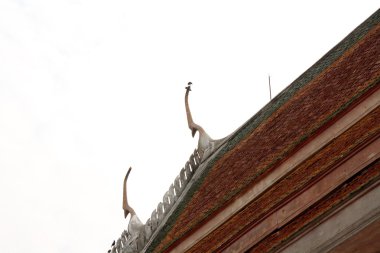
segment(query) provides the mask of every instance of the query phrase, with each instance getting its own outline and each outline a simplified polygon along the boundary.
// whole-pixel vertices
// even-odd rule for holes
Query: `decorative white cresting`
[[[213,140],[200,125],[194,123],[190,110],[188,99],[189,96],[191,81],[186,88],[185,101],[185,105],[188,124],[194,138],[197,131],[199,132],[198,148],[194,150],[185,166],[181,170],[179,174],[170,186],[168,191],[164,195],[162,201],[152,213],[150,217],[145,224],[142,223],[136,214],[133,208],[129,206],[127,199],[127,189],[126,184],[131,168],[128,171],[124,179],[123,198],[123,207],[125,219],[129,213],[131,216],[128,226],[128,230],[123,232],[121,236],[108,252],[111,253],[137,253],[142,251],[157,229],[172,209],[183,192],[185,188],[202,162],[203,162],[221,146],[229,137],[218,140]]]
[[[195,149],[189,160],[181,170],[179,174],[170,186],[168,191],[164,194],[162,202],[159,203],[157,207],[152,213],[150,217],[144,225],[137,216],[133,208],[130,207],[127,200],[127,181],[131,168],[128,171],[124,179],[123,192],[123,206],[125,219],[130,212],[131,218],[128,225],[128,230],[123,231],[120,237],[108,252],[111,253],[136,253],[140,252],[160,225],[163,220],[168,214],[182,193],[195,172],[198,168],[201,162],[201,158],[198,151]]]

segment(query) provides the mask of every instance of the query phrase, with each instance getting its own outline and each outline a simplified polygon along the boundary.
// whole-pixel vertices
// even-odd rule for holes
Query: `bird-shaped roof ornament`
[[[126,218],[131,213],[131,217],[128,226],[128,232],[132,235],[138,234],[142,227],[143,227],[143,223],[141,222],[133,208],[129,205],[127,198],[127,180],[131,171],[132,168],[130,167],[124,179],[123,190],[123,202],[122,207],[124,211],[124,218]]]
[[[190,128],[192,135],[193,138],[198,130],[199,134],[198,147],[198,152],[201,158],[201,161],[205,160],[224,140],[225,139],[217,140],[213,140],[200,125],[197,124],[193,122],[192,116],[190,111],[188,99],[191,88],[192,82],[188,82],[188,84],[186,88],[185,86],[186,91],[185,98],[185,105],[188,124],[189,129]]]

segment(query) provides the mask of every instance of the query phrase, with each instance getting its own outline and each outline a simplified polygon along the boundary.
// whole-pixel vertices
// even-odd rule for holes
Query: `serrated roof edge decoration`
[[[136,253],[141,252],[148,241],[172,208],[180,196],[195,172],[198,168],[201,162],[199,154],[197,150],[194,150],[184,168],[181,169],[180,173],[176,178],[169,188],[169,190],[164,194],[163,199],[153,211],[150,217],[145,224],[139,223],[137,227],[132,225],[139,220],[136,214],[132,215],[128,226],[128,230],[124,230],[121,235],[121,236],[111,248],[108,252],[113,253]],[[131,169],[130,168],[124,180],[123,191],[123,207],[125,213],[126,211],[126,206],[129,206],[126,200],[126,182]]]
[[[145,252],[145,247],[154,237],[154,236],[162,226],[164,219],[170,216],[170,212],[182,194],[185,188],[193,177],[194,174],[201,164],[223,144],[229,137],[218,140],[214,140],[206,133],[204,129],[193,121],[190,110],[188,100],[189,92],[191,91],[190,87],[191,83],[189,82],[186,88],[185,101],[185,105],[188,124],[194,138],[196,132],[199,132],[198,148],[194,150],[189,159],[167,191],[164,195],[162,200],[153,211],[150,217],[145,224],[142,223],[136,214],[133,208],[129,206],[127,199],[127,180],[131,169],[130,167],[124,179],[123,190],[123,203],[124,217],[126,218],[129,213],[131,216],[128,226],[128,230],[123,231],[119,239],[111,245],[111,249],[107,253],[134,253]]]

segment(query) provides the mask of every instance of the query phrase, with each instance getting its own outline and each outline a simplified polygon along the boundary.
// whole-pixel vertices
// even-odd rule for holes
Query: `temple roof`
[[[314,139],[320,133],[341,118],[357,104],[379,89],[380,73],[379,59],[380,51],[380,11],[378,10],[326,54],[230,136],[225,141],[214,153],[201,163],[163,223],[157,229],[144,248],[144,252],[160,252],[172,249],[214,217],[222,212],[241,197],[262,178],[277,168],[298,150]],[[235,234],[245,229],[248,223],[252,224],[280,201],[324,173],[324,165],[318,163],[323,160],[325,164],[334,163],[345,155],[351,149],[379,133],[380,120],[379,113],[376,109],[373,115],[361,120],[358,126],[335,140],[334,144],[323,149],[294,171],[291,177],[285,178],[271,190],[251,201],[248,209],[243,209],[219,226],[212,236],[203,238],[191,248],[191,252],[203,252],[228,244]],[[345,140],[354,137],[358,140],[353,144]]]

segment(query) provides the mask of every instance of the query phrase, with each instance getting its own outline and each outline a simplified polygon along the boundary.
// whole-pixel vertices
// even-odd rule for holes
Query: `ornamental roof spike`
[[[193,138],[198,130],[199,133],[198,146],[197,150],[200,158],[200,162],[202,162],[210,156],[217,149],[221,146],[221,144],[228,138],[224,138],[219,140],[215,140],[210,137],[202,127],[194,122],[191,113],[188,100],[189,94],[191,90],[191,86],[192,84],[190,81],[187,86],[186,88],[185,86],[186,91],[185,96],[185,105],[186,113],[188,124],[188,126],[192,133]]]

